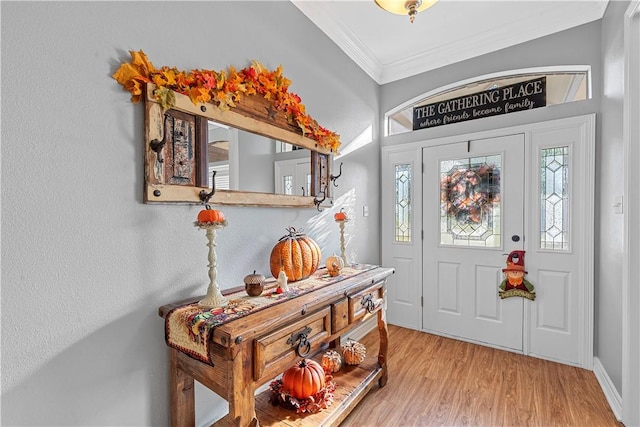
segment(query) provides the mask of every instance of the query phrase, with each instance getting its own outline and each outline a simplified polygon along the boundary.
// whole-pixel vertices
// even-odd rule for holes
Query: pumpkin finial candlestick
[[[217,217],[211,218],[205,215],[212,213],[202,210],[198,217],[198,221],[194,224],[202,229],[206,230],[206,236],[208,240],[207,246],[209,247],[208,260],[209,275],[210,281],[205,298],[199,301],[199,306],[205,308],[212,308],[223,307],[227,305],[228,301],[222,294],[216,281],[217,273],[217,267],[215,245],[216,231],[222,228],[228,224],[221,211],[213,211]],[[212,211],[208,205],[207,210]],[[213,218],[215,222],[211,221]],[[206,221],[200,221],[204,219]]]
[[[340,232],[340,241],[341,257],[345,267],[348,264],[345,253],[345,245],[344,232],[345,224],[348,220],[346,213],[343,208],[338,212],[334,216],[335,221],[339,224]]]

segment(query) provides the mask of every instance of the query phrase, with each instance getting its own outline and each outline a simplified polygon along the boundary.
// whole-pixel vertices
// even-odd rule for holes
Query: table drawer
[[[332,333],[336,333],[347,327],[349,324],[349,318],[348,314],[349,310],[349,302],[347,298],[343,299],[331,305],[332,311]]]
[[[353,295],[349,296],[349,302],[348,315],[350,324],[360,320],[368,313],[374,313],[381,309],[384,304],[384,286],[385,282],[381,281]]]
[[[285,326],[274,332],[254,340],[254,379],[257,380],[264,377],[273,378],[287,369],[300,357],[310,356],[318,352],[331,332],[331,308],[327,307],[304,318]]]

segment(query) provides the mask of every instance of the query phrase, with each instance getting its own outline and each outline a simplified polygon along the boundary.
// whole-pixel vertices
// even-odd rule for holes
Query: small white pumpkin
[[[361,363],[365,359],[366,355],[366,347],[361,343],[357,341],[349,339],[346,343],[342,345],[342,351],[345,363],[348,365],[357,365]]]
[[[340,275],[341,271],[344,267],[344,262],[342,258],[334,254],[326,259],[326,265],[329,275],[333,277]]]
[[[337,372],[341,369],[342,363],[342,357],[338,352],[333,350],[329,350],[323,354],[321,362],[322,367],[327,371],[333,373]]]

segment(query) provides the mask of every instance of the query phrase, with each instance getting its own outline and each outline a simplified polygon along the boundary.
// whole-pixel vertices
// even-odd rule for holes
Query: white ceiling
[[[380,84],[387,83],[514,45],[596,20],[603,16],[608,0],[582,0],[578,1],[562,0],[547,1],[537,0],[441,0],[429,9],[417,14],[415,21],[412,25],[407,16],[395,15],[382,10],[371,0],[291,0],[293,4],[324,32],[367,73]]]

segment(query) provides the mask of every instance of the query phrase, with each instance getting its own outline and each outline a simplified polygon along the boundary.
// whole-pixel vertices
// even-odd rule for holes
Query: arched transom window
[[[521,70],[513,70],[482,76],[441,87],[412,99],[385,114],[385,135],[394,135],[430,127],[483,118],[488,116],[508,113],[559,104],[591,99],[590,66],[564,66],[562,67],[549,67]]]

